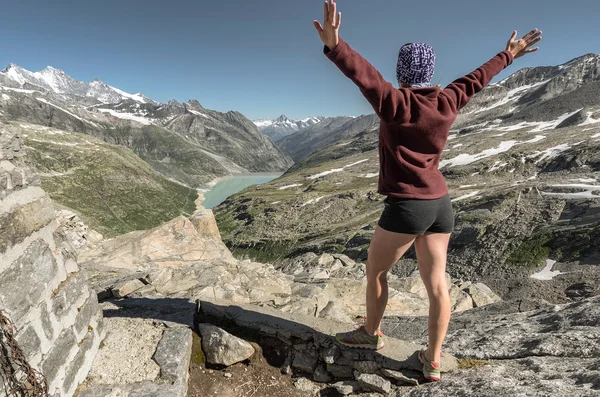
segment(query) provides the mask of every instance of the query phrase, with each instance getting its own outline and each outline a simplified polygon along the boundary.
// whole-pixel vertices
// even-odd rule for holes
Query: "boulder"
[[[484,284],[480,283],[470,285],[466,290],[466,291],[471,297],[473,301],[473,307],[479,307],[484,306],[501,301],[501,298],[488,287]]]
[[[199,324],[198,327],[201,337],[202,348],[208,363],[229,366],[248,359],[255,353],[254,347],[247,342],[230,334],[218,327],[208,324]]]
[[[356,378],[360,386],[364,389],[384,394],[387,394],[391,392],[391,383],[387,380],[378,375],[372,374],[356,374]]]
[[[332,388],[338,392],[339,394],[344,396],[347,395],[360,392],[361,388],[361,387],[358,381],[341,381],[343,382],[338,382],[332,385]]]

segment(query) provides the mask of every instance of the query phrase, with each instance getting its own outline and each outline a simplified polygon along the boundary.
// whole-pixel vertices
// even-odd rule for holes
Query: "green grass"
[[[163,177],[130,150],[121,146],[108,144],[87,136],[74,133],[50,134],[46,131],[33,131],[29,129],[26,133],[27,156],[26,161],[42,173],[42,186],[54,201],[78,212],[89,226],[107,237],[111,237],[132,231],[150,229],[180,215],[189,215],[195,211],[194,201],[198,198],[197,191],[170,181]]]
[[[506,262],[508,264],[520,267],[536,267],[541,265],[547,260],[552,248],[546,245],[551,239],[551,235],[546,232],[537,235],[528,240],[523,242],[511,253]]]
[[[203,366],[206,362],[206,358],[203,352],[201,344],[201,339],[199,335],[195,332],[193,332],[193,338],[192,353],[191,362],[198,366]]]
[[[483,360],[481,360],[473,358],[457,358],[459,370],[460,369],[470,369],[477,368],[488,365],[491,365],[491,362]]]

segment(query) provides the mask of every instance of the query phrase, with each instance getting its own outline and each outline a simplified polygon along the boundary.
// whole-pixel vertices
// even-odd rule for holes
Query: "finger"
[[[331,22],[334,25],[336,25],[336,16],[337,6],[334,0],[331,0],[330,14]]]
[[[339,28],[341,24],[342,18],[342,14],[340,11],[338,14],[337,22],[335,26],[336,29],[340,29]]]
[[[319,22],[315,20],[314,23],[314,25],[319,34],[322,34],[324,31],[320,23],[321,22]]]
[[[534,29],[532,30],[526,34],[523,38],[525,39],[535,34],[536,32],[537,34],[538,29]]]
[[[531,53],[535,52],[539,50],[539,47],[535,47],[537,48],[529,49],[525,50],[525,53]]]
[[[532,36],[528,39],[526,40],[528,44],[534,43],[540,40],[542,36],[541,37],[541,32],[538,33],[540,34],[536,34]]]
[[[515,39],[517,36],[517,30],[514,30],[512,35],[509,41],[511,41],[515,40]]]
[[[530,47],[534,45],[542,40],[542,36],[540,36],[531,41],[526,43],[526,47]]]
[[[326,0],[324,3],[324,23],[327,23],[329,19],[329,5],[328,0]]]
[[[531,39],[536,37],[540,35],[541,35],[541,31],[540,31],[536,29],[536,30],[530,32],[525,36],[522,38],[526,40],[531,40]]]

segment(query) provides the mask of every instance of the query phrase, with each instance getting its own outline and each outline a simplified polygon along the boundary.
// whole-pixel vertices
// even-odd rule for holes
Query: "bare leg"
[[[367,291],[366,295],[367,311],[367,317],[365,327],[366,332],[375,335],[379,330],[387,304],[388,298],[388,292],[387,273],[398,261],[410,247],[417,236],[390,232],[383,229],[377,226],[373,237],[370,244],[367,263]]]
[[[429,311],[429,321],[428,325],[429,335],[429,343],[428,348],[425,354],[428,360],[439,361],[443,342],[446,335],[451,315],[451,303],[445,276],[446,268],[447,251],[450,237],[450,234],[425,234],[427,235],[417,237],[415,243],[420,274],[427,290],[430,304]]]

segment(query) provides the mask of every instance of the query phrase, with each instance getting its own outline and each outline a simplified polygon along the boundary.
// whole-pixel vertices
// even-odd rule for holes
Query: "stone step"
[[[352,349],[341,346],[334,341],[335,333],[349,331],[349,325],[325,319],[303,315],[283,313],[272,308],[247,305],[234,305],[216,301],[198,300],[195,324],[208,323],[217,325],[234,335],[238,333],[259,335],[266,338],[275,337],[290,345],[291,367],[303,373],[311,372],[315,380],[328,378],[321,373],[324,367],[334,380],[352,378],[354,370],[366,373],[382,373],[381,370],[404,371],[421,371],[421,366],[416,355],[424,346],[389,337],[384,338],[386,347],[378,352],[360,349]],[[457,359],[448,353],[442,359],[442,371],[447,372],[458,369]]]

